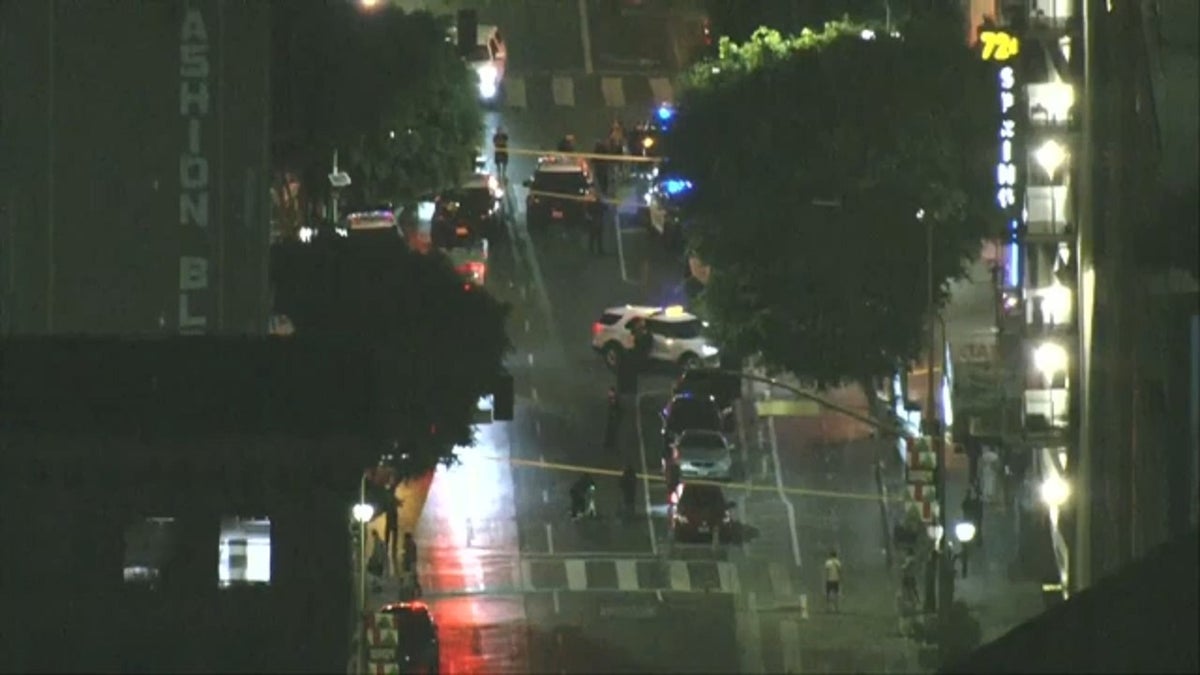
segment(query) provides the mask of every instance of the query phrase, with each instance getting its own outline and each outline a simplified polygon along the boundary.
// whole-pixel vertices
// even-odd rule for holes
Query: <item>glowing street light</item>
[[[352,508],[352,514],[355,521],[361,524],[366,524],[374,517],[374,507],[368,503],[357,503]]]
[[[1070,484],[1055,472],[1043,480],[1039,488],[1039,495],[1044,504],[1053,509],[1058,509],[1066,502],[1070,495]]]
[[[1045,142],[1035,151],[1034,156],[1035,160],[1046,173],[1052,182],[1058,170],[1065,162],[1068,156],[1065,148],[1054,139],[1050,139]]]
[[[1033,360],[1035,368],[1042,373],[1049,387],[1053,382],[1055,375],[1066,370],[1068,362],[1068,356],[1065,348],[1055,342],[1044,342],[1033,351]]]
[[[958,541],[964,544],[971,542],[976,535],[977,531],[976,525],[970,521],[960,521],[955,524],[954,529],[955,536]]]
[[[372,10],[376,8],[380,5],[380,0],[359,0],[359,4],[362,9],[368,10]]]

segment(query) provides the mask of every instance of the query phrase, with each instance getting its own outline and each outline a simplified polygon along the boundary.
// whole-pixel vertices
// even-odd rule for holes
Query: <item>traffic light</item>
[[[460,9],[457,13],[456,20],[457,48],[460,55],[465,57],[473,50],[477,43],[478,24],[477,11],[473,9]]]
[[[497,377],[493,392],[493,420],[500,421],[511,421],[514,417],[514,381],[512,375],[503,370]]]

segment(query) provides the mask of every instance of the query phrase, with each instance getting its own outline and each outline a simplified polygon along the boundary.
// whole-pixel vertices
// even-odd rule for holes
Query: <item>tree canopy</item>
[[[375,352],[388,413],[387,431],[414,457],[402,470],[415,475],[453,458],[453,446],[472,444],[472,419],[479,397],[491,393],[511,343],[505,329],[509,308],[483,289],[464,282],[444,256],[411,252],[401,238],[381,232],[348,237],[319,236],[310,244],[287,242],[276,245],[272,257],[277,309],[291,317],[297,334],[344,341]],[[337,391],[316,394],[337,397]]]
[[[475,76],[446,39],[449,19],[422,12],[407,13],[394,6],[382,5],[366,12],[353,2],[292,2],[278,0],[273,4],[275,37],[274,104],[275,165],[277,170],[301,175],[302,192],[311,200],[326,194],[333,150],[339,150],[339,167],[351,175],[353,183],[347,194],[349,201],[403,201],[456,182],[471,165],[482,138],[482,120]]]
[[[699,301],[718,340],[734,353],[759,354],[768,367],[826,384],[887,376],[920,353],[927,314],[927,227],[933,227],[935,304],[945,303],[947,281],[960,275],[995,222],[992,180],[996,123],[992,78],[953,28],[909,26],[902,38],[863,32],[867,27],[844,21],[789,37],[762,27],[743,45],[721,38],[718,57],[697,65],[685,78],[676,121],[664,144],[668,171],[688,178],[696,186],[684,207],[692,222],[690,246],[713,270]]]

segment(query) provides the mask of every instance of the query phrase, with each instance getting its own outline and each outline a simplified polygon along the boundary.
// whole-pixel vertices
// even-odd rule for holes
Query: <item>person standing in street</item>
[[[596,183],[599,190],[602,195],[608,195],[610,184],[610,166],[607,160],[596,158],[592,162]],[[601,139],[597,139],[594,145],[593,153],[597,155],[605,155],[609,153],[609,147],[605,140]]]
[[[603,255],[603,237],[604,207],[603,201],[597,197],[584,202],[585,214],[585,224],[587,228],[589,253]]]
[[[637,482],[637,474],[631,465],[626,465],[625,469],[620,478],[620,485],[625,515],[631,519],[636,513],[635,505]]]
[[[395,497],[396,481],[389,481],[383,499],[384,522],[385,538],[389,563],[388,568],[390,576],[395,576],[399,561],[398,548],[399,544],[398,521],[398,509],[401,501]]]
[[[508,148],[509,137],[503,127],[498,127],[492,138],[494,150],[494,160],[499,176],[502,180],[506,179],[506,174],[509,157]]]
[[[616,446],[616,439],[620,426],[622,412],[618,393],[614,387],[609,387],[607,394],[607,413],[604,440],[604,449],[611,450]]]
[[[414,537],[411,532],[406,532],[404,536],[403,555],[403,564],[404,582],[412,591],[414,597],[419,597],[422,593],[422,591],[417,573],[417,549]]]
[[[962,502],[962,510],[965,518],[975,526],[976,532],[973,543],[981,548],[983,543],[982,532],[983,503],[979,493],[975,486],[971,484],[968,488]]]
[[[986,445],[983,450],[980,459],[980,496],[983,502],[990,503],[996,498],[1000,457],[991,445]]]
[[[840,612],[840,596],[842,577],[842,566],[835,549],[829,555],[824,564],[826,611],[835,612]]]
[[[913,607],[918,607],[920,603],[920,598],[917,580],[916,571],[917,564],[915,555],[912,548],[907,548],[902,567],[902,598]]]

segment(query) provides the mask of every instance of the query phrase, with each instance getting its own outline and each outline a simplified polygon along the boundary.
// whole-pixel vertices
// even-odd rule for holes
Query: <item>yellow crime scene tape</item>
[[[514,458],[509,458],[508,462],[515,466],[578,473],[585,473],[618,477],[622,475],[623,471],[599,467]],[[843,499],[861,501],[878,501],[881,497],[877,494],[819,490],[784,487],[782,492],[798,496]],[[780,489],[776,486],[758,485],[734,481],[725,482],[697,479],[692,479],[683,482],[691,483],[713,485],[728,489],[749,489],[749,491],[778,493]],[[665,483],[665,477],[655,474],[637,473],[639,479]],[[903,497],[889,496],[888,501],[900,502],[904,501]]]

